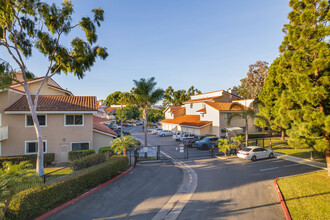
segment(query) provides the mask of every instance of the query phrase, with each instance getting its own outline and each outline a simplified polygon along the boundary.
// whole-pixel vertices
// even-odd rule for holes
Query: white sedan
[[[237,154],[238,157],[244,159],[255,161],[258,159],[269,158],[274,158],[275,156],[275,152],[272,151],[258,146],[248,146],[248,147],[244,149],[239,151]]]
[[[163,137],[166,136],[172,136],[173,134],[173,132],[164,130],[163,130],[159,132],[158,135]]]

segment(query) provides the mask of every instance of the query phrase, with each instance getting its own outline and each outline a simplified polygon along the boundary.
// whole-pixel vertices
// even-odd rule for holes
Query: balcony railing
[[[0,129],[0,141],[8,139],[8,126],[1,126]]]

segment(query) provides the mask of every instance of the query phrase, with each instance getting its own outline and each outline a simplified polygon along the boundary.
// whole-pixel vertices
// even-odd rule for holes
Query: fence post
[[[256,146],[258,146],[258,139],[256,139]]]
[[[161,159],[159,158],[160,150],[160,145],[158,145],[157,148],[157,160]]]
[[[46,174],[44,174],[43,177],[43,182],[45,185],[46,181]]]
[[[266,135],[262,136],[262,147],[265,147],[265,136]]]

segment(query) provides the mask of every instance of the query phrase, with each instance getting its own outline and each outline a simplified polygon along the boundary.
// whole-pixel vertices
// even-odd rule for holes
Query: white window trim
[[[25,128],[29,128],[34,127],[34,125],[30,125],[32,126],[28,125],[27,124],[27,116],[31,116],[31,114],[26,114],[25,117]],[[40,127],[47,127],[47,115],[45,114],[37,114],[37,116],[41,115],[45,115],[45,125],[40,125]]]
[[[77,143],[88,143],[89,145],[88,151],[89,150],[91,149],[90,141],[80,141],[78,142],[70,142],[70,151],[72,151],[72,144]]]
[[[84,126],[84,114],[64,114],[64,126],[67,127],[78,127],[76,126],[80,127],[78,126]],[[82,115],[82,124],[80,125],[67,125],[66,122],[66,116],[69,115]]]
[[[37,154],[39,152],[31,153],[27,153],[27,143],[36,142],[38,143],[38,140],[27,140],[29,141],[25,141],[25,155]],[[42,153],[47,153],[48,152],[47,147],[48,149],[47,145],[48,147],[47,140],[43,140],[44,143],[45,141],[45,152]]]

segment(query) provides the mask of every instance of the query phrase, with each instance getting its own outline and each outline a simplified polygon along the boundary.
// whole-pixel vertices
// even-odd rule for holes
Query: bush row
[[[110,146],[107,146],[99,148],[99,154],[104,154],[102,153],[111,152],[109,153],[113,154],[113,151],[112,151]]]
[[[128,157],[118,156],[117,157],[111,158],[106,162],[89,168],[78,172],[78,174],[69,176],[61,181],[48,185],[43,185],[23,191],[15,195],[11,200],[8,211],[6,213],[6,219],[30,219],[42,214],[47,211],[54,208],[67,201],[85,192],[89,189],[107,181],[122,172],[128,169]]]
[[[18,164],[22,161],[28,161],[34,166],[36,166],[37,156],[37,154],[32,154],[30,155],[24,155],[12,156],[0,157],[0,167],[2,168],[3,161],[4,162],[11,162],[14,164]],[[44,166],[49,165],[53,162],[55,158],[55,154],[53,153],[44,153]]]
[[[70,165],[71,168],[75,171],[76,171],[90,167],[104,162],[106,161],[106,156],[103,154],[92,154],[80,159],[72,161]]]
[[[77,160],[92,154],[95,154],[95,150],[78,150],[76,151],[70,151],[68,155],[68,159],[71,161]]]

